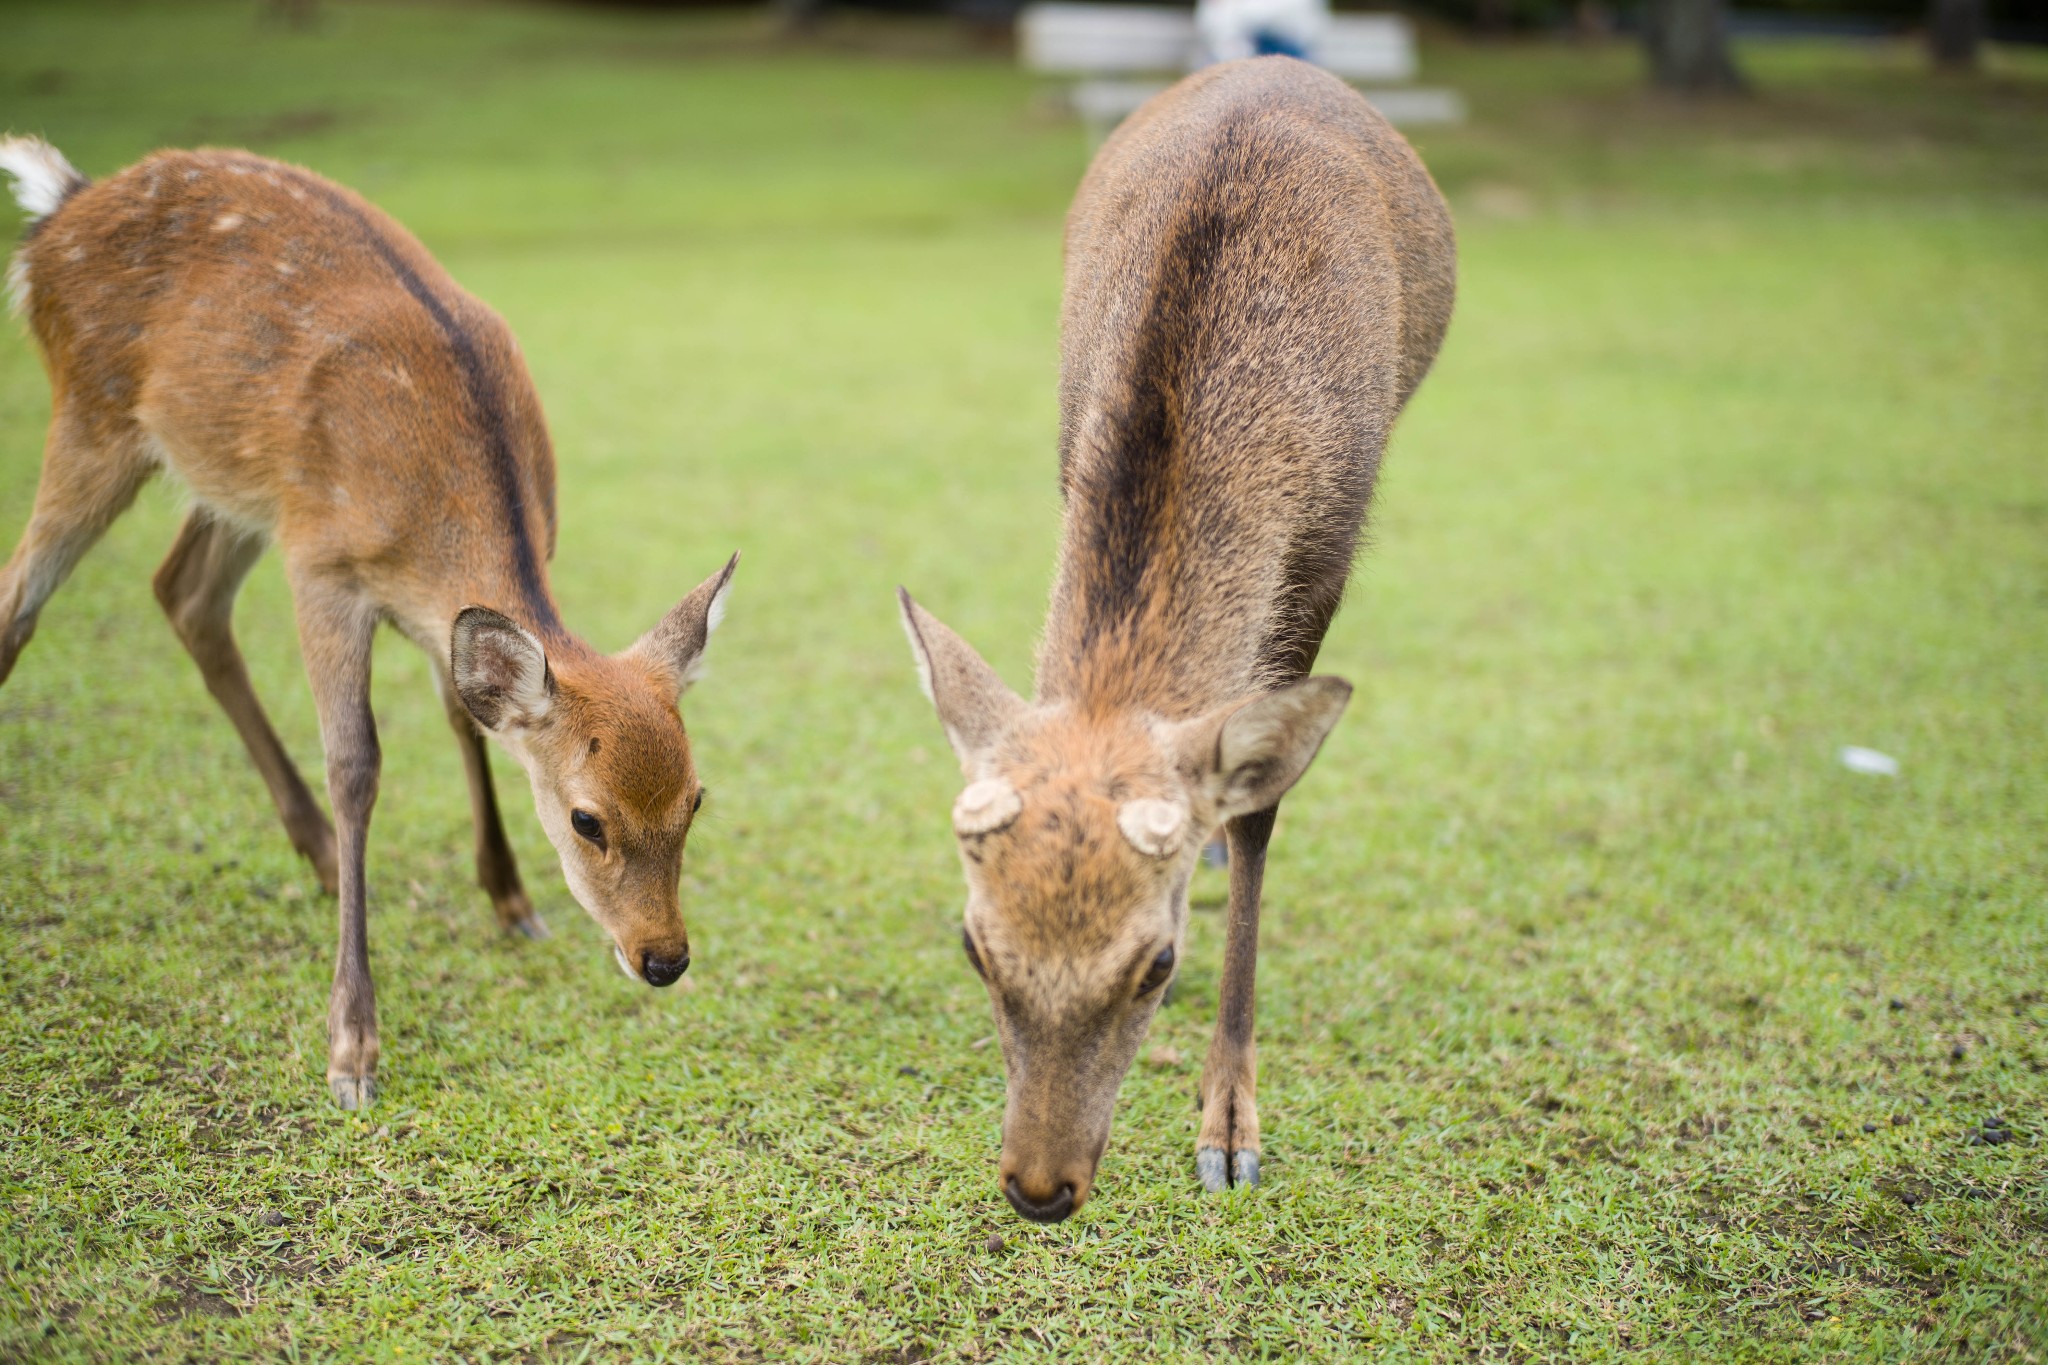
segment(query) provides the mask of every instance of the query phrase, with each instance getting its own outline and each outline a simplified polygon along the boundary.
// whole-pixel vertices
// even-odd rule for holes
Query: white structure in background
[[[1838,759],[1842,766],[1850,771],[1862,774],[1892,777],[1900,775],[1900,765],[1898,760],[1883,752],[1860,746],[1843,746],[1839,751]]]
[[[1157,76],[1181,74],[1219,58],[1210,53],[1237,55],[1243,48],[1228,45],[1250,39],[1252,52],[1276,49],[1289,32],[1314,33],[1304,45],[1308,58],[1356,84],[1390,121],[1403,126],[1463,121],[1465,106],[1455,90],[1399,84],[1414,80],[1418,67],[1413,29],[1403,17],[1391,14],[1329,14],[1321,0],[1204,0],[1199,11],[1167,6],[1060,3],[1027,4],[1018,19],[1019,56],[1026,69],[1078,79],[1070,94],[1074,109],[1100,136],[1167,83]],[[1232,35],[1211,39],[1211,29],[1228,23]],[[1298,16],[1312,8],[1317,16],[1305,22]],[[1263,50],[1257,31],[1268,28]]]
[[[1203,56],[1210,62],[1221,62],[1277,53],[1317,61],[1331,17],[1325,0],[1196,0],[1195,24]]]

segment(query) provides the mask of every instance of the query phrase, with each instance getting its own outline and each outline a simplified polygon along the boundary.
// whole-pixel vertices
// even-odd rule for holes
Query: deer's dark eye
[[[706,793],[704,789],[700,787],[694,797],[691,812],[693,816],[700,810],[704,802]]]
[[[1149,967],[1139,986],[1138,995],[1142,996],[1160,987],[1172,976],[1176,958],[1174,949],[1170,946],[1160,952]]]
[[[602,823],[595,815],[580,809],[572,810],[571,819],[571,826],[579,836],[600,847],[604,845],[604,831]]]
[[[969,961],[978,974],[986,979],[986,970],[980,958],[971,935],[963,928],[962,935],[962,943]]]

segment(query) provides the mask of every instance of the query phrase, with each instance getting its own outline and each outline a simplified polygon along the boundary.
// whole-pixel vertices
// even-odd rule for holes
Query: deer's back
[[[46,354],[59,413],[112,441],[142,436],[209,506],[339,559],[376,561],[396,553],[460,558],[468,527],[529,541],[542,558],[552,545],[554,470],[539,403],[509,330],[491,310],[462,291],[404,228],[352,193],[304,170],[236,151],[162,152],[73,196],[24,247],[31,323]]]
[[[1104,144],[1068,216],[1061,386],[1061,481],[1067,507],[1060,570],[1040,666],[1040,693],[1138,704],[1182,714],[1243,694],[1306,668],[1338,602],[1391,423],[1432,362],[1448,321],[1454,287],[1454,251],[1447,208],[1412,150],[1361,97],[1333,77],[1293,59],[1267,58],[1210,68],[1151,101]]]

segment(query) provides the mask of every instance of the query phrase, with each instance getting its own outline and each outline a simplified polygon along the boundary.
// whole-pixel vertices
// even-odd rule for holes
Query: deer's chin
[[[613,949],[614,959],[622,972],[631,980],[640,984],[647,984],[643,976],[632,966],[622,948],[614,942]]]

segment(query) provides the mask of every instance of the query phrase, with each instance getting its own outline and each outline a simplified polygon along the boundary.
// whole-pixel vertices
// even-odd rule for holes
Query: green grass
[[[52,603],[0,709],[0,1358],[1205,1358],[2041,1360],[2048,1337],[2048,328],[2048,61],[2005,51],[1979,82],[1935,81],[1906,48],[1786,45],[1744,54],[1764,94],[1740,108],[1649,101],[1626,49],[1430,47],[1425,72],[1471,97],[1474,122],[1417,138],[1460,213],[1464,291],[1447,350],[1393,444],[1368,556],[1323,657],[1360,695],[1284,815],[1269,883],[1260,1027],[1266,1185],[1211,1199],[1193,1181],[1191,1090],[1215,1004],[1221,880],[1204,873],[1182,989],[1128,1083],[1096,1201],[1056,1229],[1018,1223],[992,1178],[1002,1086],[985,1005],[957,946],[959,882],[943,814],[957,781],[896,629],[890,588],[906,581],[1021,686],[1050,568],[1059,218],[1087,150],[1030,79],[926,26],[866,21],[784,48],[746,18],[426,5],[339,5],[313,36],[257,29],[246,4],[38,5],[0,14],[0,122],[44,132],[103,174],[164,142],[232,141],[302,161],[371,193],[513,322],[550,410],[562,468],[558,588],[571,621],[601,646],[621,646],[737,546],[746,552],[731,617],[687,712],[711,793],[684,888],[698,966],[676,992],[627,983],[568,896],[508,764],[512,833],[555,940],[505,942],[472,885],[461,773],[420,656],[395,638],[377,656],[386,774],[372,840],[372,940],[386,1047],[379,1106],[361,1117],[331,1110],[322,1079],[333,917],[148,592],[177,498],[151,491]],[[275,560],[258,568],[238,618],[259,690],[309,773],[320,754]],[[0,339],[0,539],[28,514],[48,397],[20,328]],[[1834,754],[1854,742],[1899,756],[1896,781],[1845,773]],[[1995,1113],[2011,1143],[1965,1143]]]

